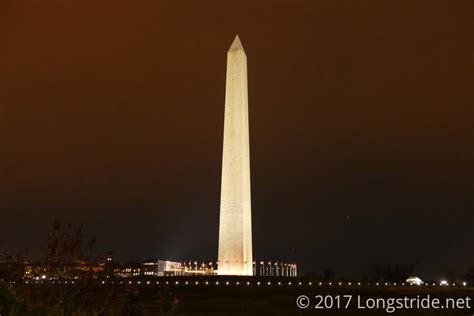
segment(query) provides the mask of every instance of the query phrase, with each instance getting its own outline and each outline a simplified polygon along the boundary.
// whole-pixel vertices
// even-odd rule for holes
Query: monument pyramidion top
[[[229,52],[234,51],[241,51],[245,52],[240,40],[239,36],[237,34],[229,49]]]

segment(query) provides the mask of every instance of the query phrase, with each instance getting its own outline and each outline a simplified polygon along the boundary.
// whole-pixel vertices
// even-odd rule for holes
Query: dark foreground
[[[351,282],[327,281],[305,278],[287,278],[205,277],[176,277],[148,279],[99,282],[96,287],[98,298],[111,287],[120,287],[132,291],[135,296],[133,304],[137,307],[133,312],[115,311],[102,315],[249,315],[384,315],[392,313],[399,315],[473,315],[474,288],[460,285],[444,287],[432,284],[420,286],[374,284]],[[389,299],[406,299],[416,300],[432,303],[433,299],[439,299],[438,308],[420,306],[414,301],[411,307],[389,310]],[[165,301],[170,302],[177,307],[165,312],[163,305]],[[304,308],[297,307],[297,298],[304,295],[299,302]],[[32,284],[30,286],[39,287],[46,285]],[[370,305],[377,301],[376,308]],[[392,307],[397,305],[392,301]]]
[[[474,289],[461,286],[442,287],[429,285],[421,286],[396,285],[351,283],[334,281],[329,286],[329,281],[323,282],[306,278],[261,278],[257,279],[241,278],[219,278],[195,278],[169,279],[167,285],[170,289],[180,300],[181,315],[384,315],[388,314],[387,308],[371,309],[366,305],[367,299],[409,298],[438,298],[441,304],[446,304],[445,298],[452,298],[448,303],[454,302],[460,305],[436,309],[425,309],[421,307],[410,309],[399,309],[394,312],[399,315],[473,315],[472,298],[466,307],[466,297],[474,298]],[[297,298],[301,295],[306,295],[309,299],[309,306],[303,309],[297,307]],[[143,293],[144,297],[150,294],[146,289]],[[308,302],[303,300],[303,305]]]

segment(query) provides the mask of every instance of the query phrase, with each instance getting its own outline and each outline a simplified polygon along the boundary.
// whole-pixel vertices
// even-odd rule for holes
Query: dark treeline
[[[41,249],[40,261],[31,266],[23,255],[19,254],[12,255],[2,254],[0,258],[0,315],[16,316],[43,315],[142,315],[139,297],[140,292],[138,288],[131,287],[109,282],[106,286],[100,285],[101,271],[97,269],[98,265],[91,254],[95,244],[95,239],[84,241],[81,227],[56,221],[51,227]],[[153,309],[159,314],[172,314],[178,310],[179,302],[166,287],[158,289],[153,297],[149,300]],[[29,274],[43,277],[30,278]]]

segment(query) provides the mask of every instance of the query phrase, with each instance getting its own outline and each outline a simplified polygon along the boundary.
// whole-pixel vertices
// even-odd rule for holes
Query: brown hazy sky
[[[216,257],[221,154],[223,127],[226,50],[238,32],[248,57],[254,245],[256,258],[293,259],[292,247],[305,271],[318,271],[329,266],[343,273],[359,273],[378,263],[414,263],[421,272],[440,273],[473,265],[474,183],[474,1],[221,1],[1,0],[0,13],[0,248],[36,249],[52,219],[61,217],[70,222],[85,224],[89,234],[98,237],[98,252],[113,249],[122,260],[152,257],[179,259]]]

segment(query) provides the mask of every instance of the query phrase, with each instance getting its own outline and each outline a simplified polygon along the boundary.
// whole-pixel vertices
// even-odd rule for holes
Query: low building
[[[127,263],[120,265],[117,266],[114,270],[114,275],[118,277],[136,277],[141,276],[143,271],[142,266],[142,264],[138,262],[127,262]]]
[[[114,275],[117,277],[127,277],[150,276],[164,276],[181,275],[185,269],[183,264],[179,262],[168,261],[166,260],[153,259],[151,260],[147,260],[140,263],[138,262],[130,262],[120,265],[116,266],[114,270]]]
[[[168,261],[166,260],[152,259],[154,260],[149,260],[142,262],[143,271],[143,275],[150,276],[161,276],[176,275],[176,271],[181,271],[183,265],[179,262]]]
[[[292,277],[296,277],[298,273],[297,264],[295,263],[289,263],[274,261],[258,261],[253,263],[253,276],[271,276]]]
[[[180,262],[157,259],[152,259],[141,262],[129,262],[121,265],[113,263],[112,257],[108,257],[105,266],[114,266],[114,276],[119,277],[157,276],[175,276],[208,275],[216,275],[218,262],[203,262],[199,263],[198,261]],[[260,276],[291,277],[296,277],[298,272],[296,263],[287,263],[276,261],[257,261],[253,263],[253,276]]]

